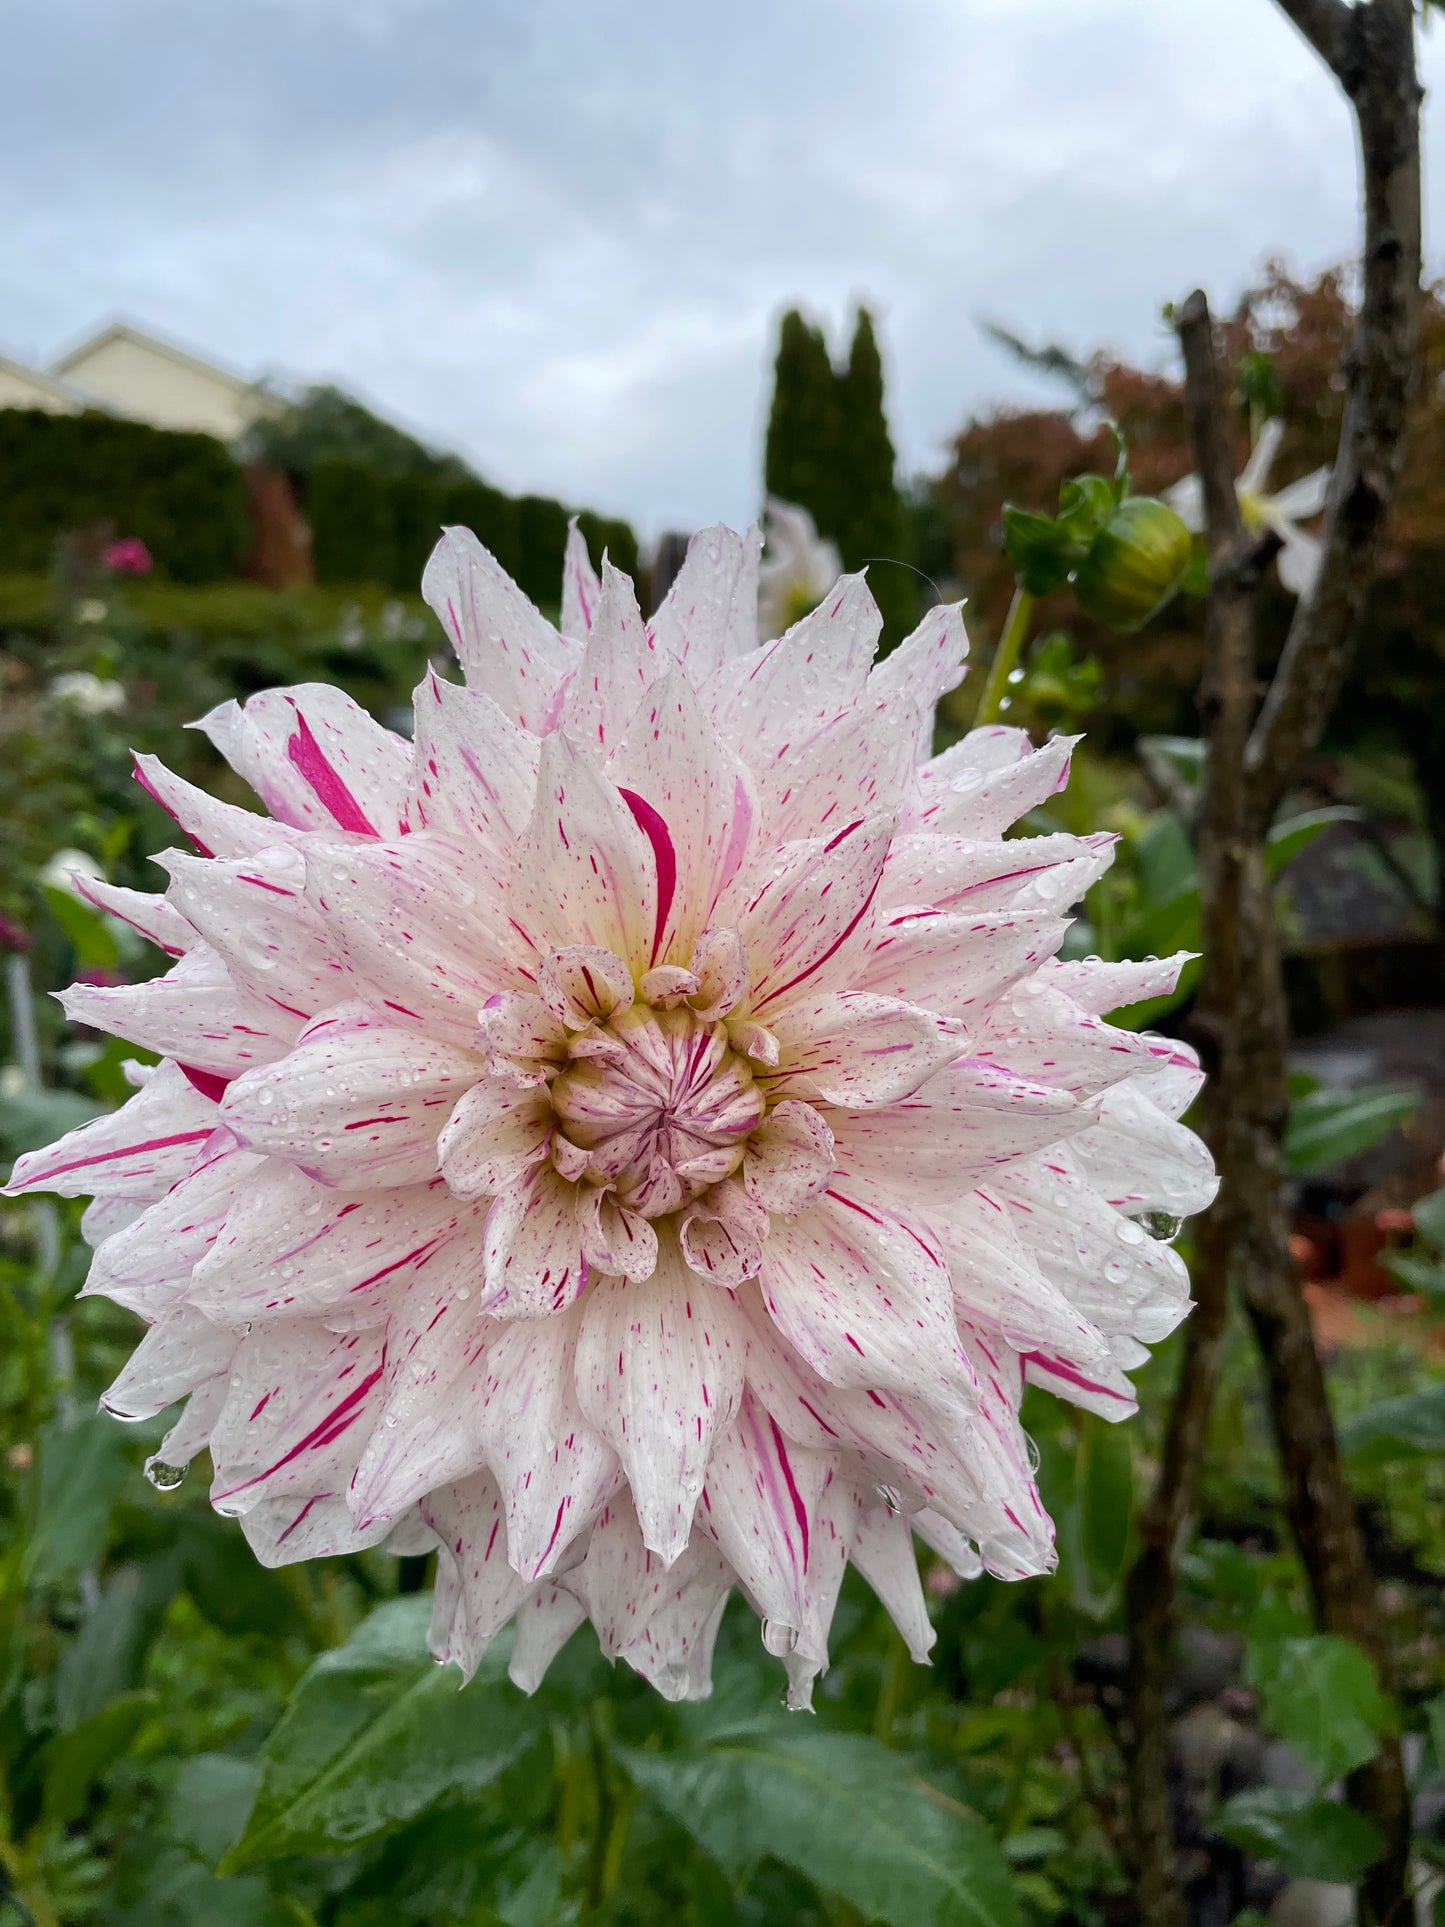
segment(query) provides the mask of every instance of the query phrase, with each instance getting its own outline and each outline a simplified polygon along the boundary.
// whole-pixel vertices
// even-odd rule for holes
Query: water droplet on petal
[[[1139,1215],[1137,1223],[1144,1234],[1158,1242],[1170,1243],[1179,1235],[1183,1222],[1182,1216],[1164,1211],[1150,1211]]]
[[[1139,1245],[1145,1242],[1149,1234],[1146,1226],[1132,1219],[1122,1219],[1116,1227],[1116,1234],[1120,1242],[1129,1245]]]
[[[179,1486],[184,1479],[187,1467],[183,1466],[174,1466],[153,1458],[147,1462],[144,1470],[146,1478],[150,1484],[158,1490],[169,1491]]]

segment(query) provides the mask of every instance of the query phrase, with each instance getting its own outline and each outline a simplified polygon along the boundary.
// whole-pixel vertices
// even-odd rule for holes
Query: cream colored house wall
[[[38,409],[57,414],[79,413],[80,403],[41,377],[36,377],[19,365],[0,358],[0,408]]]
[[[122,413],[160,428],[203,431],[229,442],[251,424],[263,403],[255,390],[227,376],[173,355],[161,347],[122,334],[105,337],[67,358],[59,367],[66,380]]]

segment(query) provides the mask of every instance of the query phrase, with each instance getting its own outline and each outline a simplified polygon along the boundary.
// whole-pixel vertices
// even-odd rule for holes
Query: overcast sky
[[[907,468],[928,467],[970,411],[1045,392],[977,331],[979,314],[1086,349],[1103,343],[1155,361],[1168,354],[1158,306],[1199,280],[1228,303],[1272,250],[1311,270],[1356,246],[1356,164],[1344,100],[1270,0],[747,0],[708,8],[667,0],[11,0],[5,11],[5,112],[0,124],[0,352],[43,363],[107,318],[127,317],[244,372],[334,379],[499,481],[631,516],[644,531],[750,518],[757,506],[761,428],[777,313],[797,301],[841,334],[852,302],[866,297],[883,322],[893,433]],[[1426,84],[1445,95],[1445,26],[1422,39]],[[1445,231],[1431,206],[1426,252],[1438,272]],[[1442,132],[1442,106],[1431,96],[1426,140]]]

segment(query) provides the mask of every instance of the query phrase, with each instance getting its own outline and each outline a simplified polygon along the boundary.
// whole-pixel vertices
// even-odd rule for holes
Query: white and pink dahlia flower
[[[268,1565],[374,1546],[438,1553],[433,1648],[467,1670],[510,1620],[513,1676],[530,1689],[580,1621],[670,1697],[705,1695],[723,1603],[738,1587],[806,1705],[847,1563],[858,1565],[921,1660],[931,1644],[913,1536],[964,1574],[1035,1575],[1055,1558],[1018,1411],[1028,1381],[1112,1419],[1134,1410],[1129,1373],[1187,1309],[1185,1267],[1139,1220],[1198,1210],[1215,1188],[1206,1150],[1178,1121],[1200,1079],[1183,1045],[1109,1026],[1103,1012],[1172,987],[1179,963],[1057,962],[1070,908],[1111,860],[1111,838],[1004,834],[1066,781],[1071,744],[993,727],[931,757],[934,704],[959,677],[967,642],[959,607],[937,607],[893,656],[874,664],[880,616],[859,575],[772,644],[757,643],[758,538],[704,532],[650,624],[620,572],[594,574],[574,530],[556,630],[465,530],[444,536],[423,587],[454,644],[466,684],[429,678],[416,693],[414,744],[388,732],[335,689],[309,684],[222,706],[200,725],[266,806],[262,815],[223,804],[141,757],[140,776],[196,850],[166,852],[163,897],[86,881],[86,892],[178,959],[154,982],[67,992],[68,1014],[163,1056],[124,1108],[19,1161],[12,1188],[90,1195],[91,1291],[136,1310],[149,1328],[103,1403],[132,1421],[188,1400],[151,1469],[161,1483],[204,1447],[214,1466],[213,1498]]]

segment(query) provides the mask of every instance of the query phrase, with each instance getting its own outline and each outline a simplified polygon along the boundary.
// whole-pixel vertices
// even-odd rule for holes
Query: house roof
[[[51,364],[50,376],[63,378],[112,341],[123,340],[144,348],[190,370],[207,376],[238,394],[250,394],[256,389],[256,383],[134,325],[116,320],[90,336]]]
[[[107,404],[90,395],[78,385],[66,380],[54,371],[46,372],[0,354],[0,373],[9,375],[77,409],[87,409],[111,412]]]

